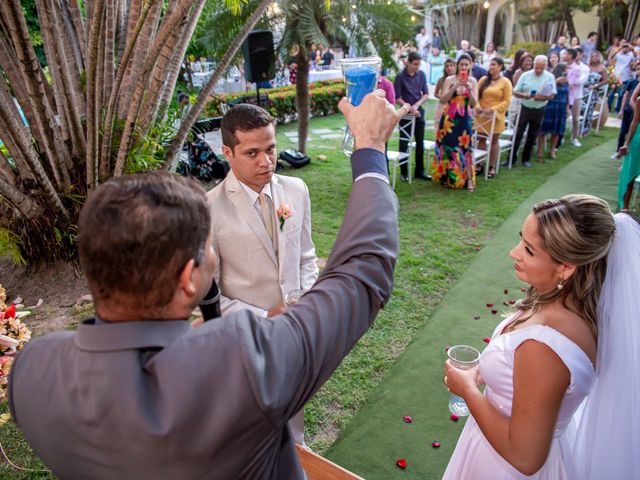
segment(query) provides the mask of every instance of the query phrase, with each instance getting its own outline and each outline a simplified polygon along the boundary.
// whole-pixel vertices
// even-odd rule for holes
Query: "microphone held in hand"
[[[212,284],[210,290],[202,301],[199,305],[204,321],[206,321],[221,317],[220,302],[220,292],[216,283],[215,280],[212,280]]]

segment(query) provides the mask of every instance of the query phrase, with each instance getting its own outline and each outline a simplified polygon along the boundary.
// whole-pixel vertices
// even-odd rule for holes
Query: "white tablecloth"
[[[342,73],[340,69],[332,69],[330,70],[314,70],[309,72],[309,83],[326,80],[337,79],[342,79]]]

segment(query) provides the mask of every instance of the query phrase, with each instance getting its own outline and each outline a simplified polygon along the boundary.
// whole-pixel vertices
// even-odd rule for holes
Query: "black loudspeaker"
[[[242,47],[245,71],[245,80],[249,82],[254,83],[270,80],[275,77],[275,58],[273,40],[273,35],[270,31],[264,30],[256,30],[250,32]]]

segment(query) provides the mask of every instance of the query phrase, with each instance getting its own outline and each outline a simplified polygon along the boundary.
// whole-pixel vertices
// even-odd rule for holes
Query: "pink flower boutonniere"
[[[279,221],[280,229],[282,231],[286,220],[290,217],[291,217],[293,213],[290,207],[286,204],[281,204],[276,213],[278,217]]]

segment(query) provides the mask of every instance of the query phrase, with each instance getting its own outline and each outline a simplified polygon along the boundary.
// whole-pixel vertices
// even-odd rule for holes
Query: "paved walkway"
[[[556,198],[568,193],[590,193],[604,197],[614,209],[619,162],[608,159],[615,146],[615,141],[609,141],[575,159],[532,194],[497,231],[493,240],[480,252],[467,271],[446,295],[437,311],[410,345],[332,447],[326,455],[329,459],[369,480],[399,478],[426,479],[440,479],[464,424],[464,419],[455,423],[449,419],[448,394],[442,383],[442,374],[446,346],[461,343],[483,348],[483,337],[488,336],[501,318],[500,314],[510,309],[502,303],[520,297],[522,284],[516,280],[508,251],[517,241],[522,222],[535,202],[548,198]],[[394,464],[400,457],[407,460],[407,470],[401,470]],[[404,415],[412,415],[413,421],[410,425],[403,422]],[[487,302],[494,304],[498,314],[492,314]],[[439,441],[442,446],[437,449],[432,448],[432,441]]]

